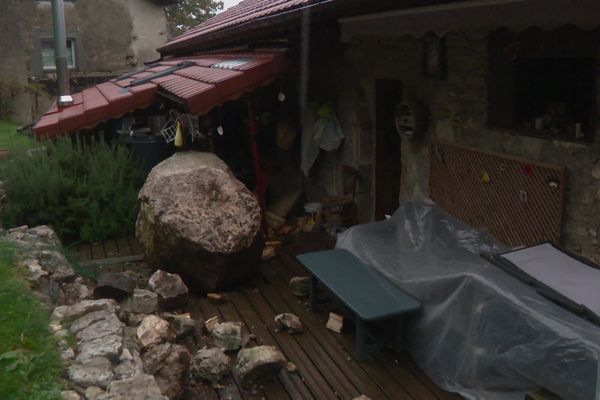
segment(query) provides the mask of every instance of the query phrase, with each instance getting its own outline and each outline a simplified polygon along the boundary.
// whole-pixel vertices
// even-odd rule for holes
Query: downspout
[[[55,53],[55,61],[57,77],[58,93],[58,98],[57,103],[58,107],[68,106],[73,104],[73,99],[70,93],[69,77],[68,72],[67,45],[66,28],[65,21],[64,4],[64,0],[52,0],[53,25],[54,29]]]

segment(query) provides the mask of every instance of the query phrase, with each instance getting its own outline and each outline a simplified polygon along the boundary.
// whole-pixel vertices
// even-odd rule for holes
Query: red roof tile
[[[236,5],[200,24],[168,42],[159,48],[159,52],[166,54],[172,54],[175,50],[192,45],[204,39],[209,35],[224,31],[247,24],[304,8],[309,6],[328,3],[332,0],[245,0]]]
[[[147,69],[102,83],[73,95],[74,104],[60,109],[55,106],[45,113],[35,125],[34,130],[38,137],[54,137],[94,126],[106,120],[119,117],[136,109],[147,108],[162,96],[180,102],[188,112],[196,114],[206,112],[217,105],[274,78],[287,67],[285,53],[280,51],[256,52],[216,54],[164,61]]]

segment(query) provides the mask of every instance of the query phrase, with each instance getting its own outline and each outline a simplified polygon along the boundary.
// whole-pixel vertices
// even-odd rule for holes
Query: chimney
[[[69,77],[68,72],[67,49],[67,43],[64,8],[64,0],[52,0],[52,5],[55,47],[55,58],[58,89],[58,99],[57,103],[58,107],[68,106],[73,104],[73,99],[70,93]]]

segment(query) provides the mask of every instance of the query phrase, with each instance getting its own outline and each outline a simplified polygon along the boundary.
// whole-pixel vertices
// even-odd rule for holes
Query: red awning
[[[33,128],[37,136],[51,138],[86,128],[90,128],[106,120],[119,117],[136,109],[145,109],[162,97],[181,103],[188,113],[198,114],[208,112],[211,108],[254,88],[259,85],[267,83],[285,70],[287,63],[284,51],[255,51],[253,52],[203,55],[162,61],[145,68],[84,90],[73,95],[74,104],[60,109],[54,106],[40,118]]]

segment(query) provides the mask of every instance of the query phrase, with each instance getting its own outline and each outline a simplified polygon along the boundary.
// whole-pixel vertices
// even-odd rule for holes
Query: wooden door
[[[386,214],[391,214],[398,208],[399,202],[401,171],[401,139],[396,132],[394,116],[396,106],[402,97],[402,82],[397,80],[379,79],[376,82],[375,104],[376,108],[375,179],[375,220],[382,220]]]

